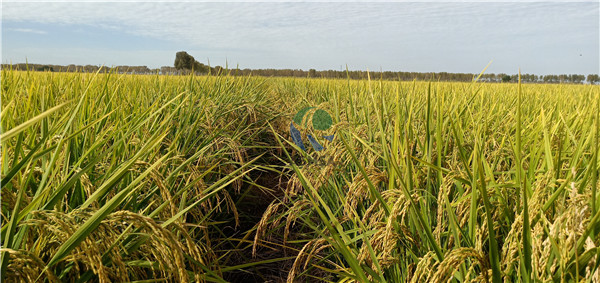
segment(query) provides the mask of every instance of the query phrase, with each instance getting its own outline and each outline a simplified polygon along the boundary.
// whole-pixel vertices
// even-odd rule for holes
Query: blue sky
[[[172,66],[177,51],[185,50],[201,62],[224,66],[226,62],[231,66],[238,65],[242,68],[261,68],[340,69],[348,65],[350,69],[428,72],[461,72],[478,73],[492,60],[488,73],[516,73],[519,67],[523,73],[548,74],[571,73],[586,74],[599,72],[600,22],[598,1],[578,2],[443,2],[263,3],[151,2],[43,2],[31,3],[2,1],[2,63],[18,63],[26,61],[45,64],[144,65],[149,67]]]

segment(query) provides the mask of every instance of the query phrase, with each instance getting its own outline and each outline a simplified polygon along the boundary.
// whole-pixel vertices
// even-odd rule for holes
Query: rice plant
[[[234,282],[262,281],[313,282],[600,282],[600,208],[598,192],[600,124],[600,87],[592,85],[505,84],[311,79],[220,76],[179,76],[27,72],[6,69],[2,70],[1,151],[1,260],[2,280],[36,282],[134,281],[138,280]],[[296,112],[311,107],[300,123],[302,140],[317,139],[324,149],[300,148],[291,138],[289,129]],[[316,108],[331,115],[332,126],[325,131],[310,127]]]
[[[297,148],[290,150],[288,160],[294,161],[294,154],[305,154],[304,160],[291,162],[294,173],[289,183],[286,200],[272,205],[280,210],[279,216],[269,213],[273,229],[288,231],[290,227],[280,228],[275,224],[285,220],[308,228],[312,233],[304,235],[300,250],[287,281],[309,280],[315,270],[326,271],[329,281],[421,282],[470,281],[516,282],[599,281],[598,236],[598,168],[600,95],[598,86],[399,82],[366,81],[345,83],[332,81],[299,81],[284,86],[288,92],[312,92],[317,94],[298,102],[300,110],[307,99],[315,105],[326,101],[337,122],[336,139],[324,152],[305,153]],[[327,166],[314,161],[320,158],[330,158]],[[280,134],[279,141],[284,147],[287,137]]]
[[[106,74],[64,74],[20,72],[2,70],[2,129],[8,129],[2,135],[2,278],[12,281],[33,280],[86,281],[92,278],[102,282],[149,279],[184,281],[223,281],[218,256],[212,246],[220,236],[212,227],[218,224],[212,219],[222,213],[230,216],[235,225],[237,213],[231,194],[239,192],[245,175],[255,169],[253,164],[264,154],[254,149],[268,115],[263,83],[255,79],[142,76]]]

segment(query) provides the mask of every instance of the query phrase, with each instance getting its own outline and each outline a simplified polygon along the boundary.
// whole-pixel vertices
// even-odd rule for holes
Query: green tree
[[[190,70],[194,67],[194,63],[196,62],[193,56],[189,55],[186,51],[181,51],[176,53],[176,59],[175,57],[174,67],[178,70]]]
[[[505,75],[503,76],[502,77],[502,82],[510,82],[511,80],[511,76],[509,75]]]
[[[217,66],[214,67],[212,72],[216,73],[214,74],[220,75],[224,74],[225,70],[223,67],[217,65]]]
[[[584,75],[574,74],[572,75],[571,76],[571,82],[573,83],[580,84],[585,80],[585,76]]]
[[[208,66],[199,62],[194,60],[193,67],[192,69],[196,72],[203,73],[207,73],[209,68]]]
[[[178,70],[193,70],[194,72],[203,73],[207,73],[209,68],[208,66],[199,62],[195,60],[193,56],[189,55],[186,51],[181,51],[176,53],[176,59],[175,57],[174,67]]]
[[[48,71],[52,72],[54,71],[52,67],[47,65],[42,65],[44,66],[37,67],[36,70],[39,71]]]

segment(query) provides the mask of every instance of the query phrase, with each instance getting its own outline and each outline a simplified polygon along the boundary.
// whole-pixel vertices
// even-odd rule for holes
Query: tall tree
[[[190,70],[194,67],[194,63],[196,62],[193,56],[189,55],[186,51],[181,51],[176,53],[176,59],[175,57],[174,67],[179,70],[181,70],[185,69]]]
[[[176,58],[174,63],[174,67],[178,70],[193,70],[194,72],[203,73],[207,73],[209,68],[205,65],[195,60],[193,56],[189,55],[186,51],[181,51],[176,53]]]

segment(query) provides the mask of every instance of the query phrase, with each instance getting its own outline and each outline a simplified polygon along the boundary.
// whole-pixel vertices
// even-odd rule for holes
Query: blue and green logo
[[[313,107],[305,107],[298,112],[294,117],[292,122],[290,124],[290,132],[293,142],[304,151],[306,151],[302,138],[302,134],[298,128],[302,129],[302,130],[311,132],[315,135],[320,132],[322,137],[329,141],[333,140],[334,136],[333,134],[329,135],[324,134],[332,127],[333,119],[327,111]],[[311,133],[306,135],[310,143],[315,151],[322,151],[324,148]]]

